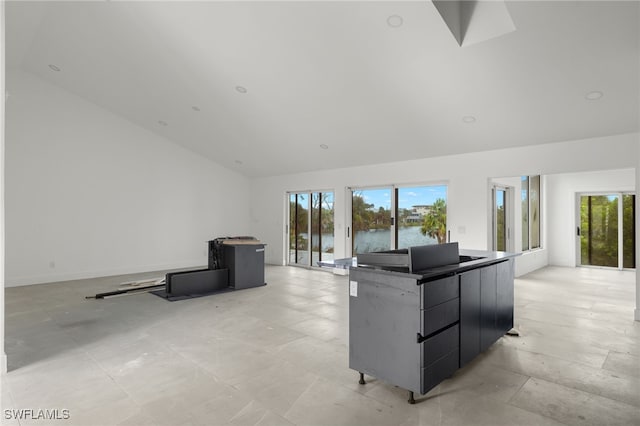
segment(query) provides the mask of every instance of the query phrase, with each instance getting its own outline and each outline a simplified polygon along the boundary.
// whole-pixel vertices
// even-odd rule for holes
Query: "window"
[[[492,191],[493,201],[493,249],[497,251],[507,251],[509,243],[509,227],[507,210],[509,209],[508,204],[508,192],[507,188],[495,186]]]
[[[521,176],[521,183],[522,217],[522,251],[532,250],[530,249],[540,248],[541,244],[540,240],[541,220],[540,216],[541,208],[540,175],[534,176]]]
[[[447,241],[446,212],[447,189],[446,185],[432,186],[391,186],[375,188],[352,189],[351,205],[352,254],[365,253],[423,245],[443,243]]]
[[[420,187],[401,187],[396,189],[397,208],[396,212],[397,224],[397,241],[396,248],[406,248],[414,246],[445,243],[447,238],[447,186],[422,186]]]

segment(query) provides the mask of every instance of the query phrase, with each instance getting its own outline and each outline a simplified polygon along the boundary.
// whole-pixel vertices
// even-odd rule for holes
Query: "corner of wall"
[[[2,98],[2,103],[0,106],[0,374],[5,374],[7,371],[7,357],[5,351],[5,303],[4,299],[5,291],[5,205],[5,182],[4,178],[5,168],[5,105],[6,101],[5,72],[5,2],[0,3],[0,22],[1,26],[0,33],[0,91]]]

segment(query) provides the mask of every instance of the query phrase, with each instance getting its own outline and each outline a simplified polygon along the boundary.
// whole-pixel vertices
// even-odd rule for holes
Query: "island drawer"
[[[459,367],[459,352],[457,347],[455,349],[426,368],[422,368],[421,394],[424,394],[436,386],[445,379],[451,377]]]
[[[426,282],[422,285],[422,298],[421,302],[422,304],[421,309],[427,309],[452,299],[459,297],[459,277],[455,275],[432,281]]]
[[[441,358],[459,347],[459,325],[455,323],[455,325],[433,336],[422,343],[423,347],[422,348],[423,352],[422,365],[426,368]]]
[[[432,307],[421,311],[422,315],[421,334],[425,337],[454,323],[459,321],[459,298],[456,298]]]

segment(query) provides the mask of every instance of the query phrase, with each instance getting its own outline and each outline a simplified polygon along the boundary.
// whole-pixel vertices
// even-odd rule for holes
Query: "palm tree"
[[[427,235],[432,238],[436,238],[439,244],[446,243],[446,200],[439,198],[434,203],[428,214],[424,217],[421,232],[423,235]]]

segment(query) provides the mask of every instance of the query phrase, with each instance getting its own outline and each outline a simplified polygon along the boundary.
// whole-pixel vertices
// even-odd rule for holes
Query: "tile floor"
[[[225,294],[170,303],[148,293],[105,300],[85,300],[84,296],[114,289],[120,282],[157,276],[162,274],[139,274],[6,289],[6,347],[10,372],[2,378],[3,422],[7,424],[150,425],[640,425],[640,323],[633,321],[635,273],[627,272],[549,267],[516,280],[516,325],[523,336],[501,338],[491,349],[410,406],[406,402],[406,392],[370,377],[366,386],[359,386],[357,373],[348,369],[348,277],[298,268],[266,267],[268,286]],[[69,409],[69,420],[19,422],[6,419],[4,408],[24,409]]]

